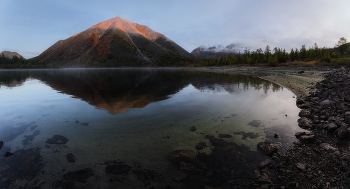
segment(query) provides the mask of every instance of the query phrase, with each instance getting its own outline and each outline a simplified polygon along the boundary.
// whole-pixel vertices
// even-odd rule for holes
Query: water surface
[[[192,150],[198,153],[211,154],[214,148],[205,135],[216,137],[220,134],[229,134],[233,137],[224,139],[242,147],[245,152],[236,151],[250,160],[234,169],[246,172],[252,171],[257,162],[266,159],[256,149],[257,142],[268,141],[282,145],[281,151],[285,150],[295,140],[294,133],[301,130],[297,125],[299,109],[295,105],[295,100],[292,92],[276,84],[258,78],[171,69],[55,69],[51,70],[0,70],[0,140],[4,140],[4,147],[0,151],[1,159],[0,166],[1,186],[39,186],[46,189],[54,186],[63,187],[61,181],[67,179],[68,172],[88,168],[94,173],[83,182],[74,180],[74,185],[84,188],[112,188],[116,187],[135,188],[165,187],[169,185],[175,188],[182,183],[176,166],[168,159],[174,150]],[[128,164],[132,169],[126,174],[106,174],[106,166],[113,164]],[[148,178],[146,185],[136,170],[141,170],[147,175],[157,174],[163,179]],[[56,145],[48,142],[55,134],[69,139],[66,143],[61,138]],[[200,142],[206,142],[206,146],[201,150],[197,150],[196,145]],[[76,158],[74,163],[67,161],[67,154],[71,154]],[[14,156],[2,157],[6,152],[13,152]],[[276,133],[280,135],[277,139],[272,136]],[[189,131],[195,125],[196,131]]]

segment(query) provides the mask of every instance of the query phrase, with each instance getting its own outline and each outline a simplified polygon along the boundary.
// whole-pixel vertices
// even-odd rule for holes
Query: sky
[[[127,1],[115,0],[29,0],[0,0],[0,52],[5,50],[17,52],[26,58],[31,58],[37,56],[59,40],[66,39],[101,22],[118,16],[138,24],[145,25],[166,36],[189,52],[201,45],[212,45],[219,44],[228,45],[232,43],[254,50],[258,48],[264,49],[268,44],[271,48],[277,47],[284,48],[288,51],[292,48],[300,48],[301,46],[312,47],[315,42],[321,47],[333,47],[342,36],[350,41],[350,0],[295,0],[291,1],[283,0],[180,0],[173,1],[161,0],[131,0]]]

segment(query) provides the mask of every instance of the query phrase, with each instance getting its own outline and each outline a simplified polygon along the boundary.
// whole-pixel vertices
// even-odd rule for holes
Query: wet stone
[[[53,144],[66,144],[68,140],[66,137],[59,135],[54,135],[53,138],[49,139],[46,139],[48,140],[44,143]]]
[[[331,144],[326,143],[322,143],[321,142],[320,147],[328,151],[333,152],[337,150],[337,149],[330,145]]]
[[[105,169],[106,174],[127,174],[129,172],[130,168],[130,166],[125,164],[120,164],[118,165],[110,165],[106,166],[106,171]]]
[[[329,132],[333,132],[337,129],[337,125],[335,123],[331,123],[327,125],[327,129]]]
[[[301,136],[300,136],[299,140],[304,141],[313,141],[314,139],[314,135],[303,135]]]
[[[81,169],[74,171],[70,171],[63,176],[65,180],[74,181],[84,183],[86,183],[86,179],[94,175],[94,174],[91,168],[84,168],[86,169]]]
[[[347,126],[346,125],[342,125],[339,129],[337,129],[335,133],[338,138],[341,139],[346,137],[347,133]]]
[[[327,100],[325,100],[320,103],[320,104],[323,109],[327,109],[329,107],[334,107],[335,106],[335,102],[333,101]]]
[[[306,109],[303,109],[305,110],[301,110],[299,113],[299,116],[302,117],[310,117],[311,115],[311,111]]]
[[[250,122],[249,121],[249,125],[253,126],[254,127],[259,127],[261,125],[261,121],[259,120],[254,120]]]

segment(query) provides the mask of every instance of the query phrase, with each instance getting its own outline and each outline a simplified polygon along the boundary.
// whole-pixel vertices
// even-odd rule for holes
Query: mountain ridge
[[[22,58],[20,57],[25,58],[23,56],[16,52],[6,51],[4,51],[0,53],[0,56],[4,56],[11,59],[15,56],[19,58]]]

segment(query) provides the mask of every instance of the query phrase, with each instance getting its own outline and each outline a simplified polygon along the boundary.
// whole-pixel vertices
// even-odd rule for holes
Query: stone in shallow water
[[[70,171],[63,176],[65,180],[75,181],[77,182],[86,183],[86,179],[87,179],[92,176],[94,175],[94,174],[91,168],[84,168],[86,169],[81,169],[74,171]]]
[[[0,149],[2,149],[3,145],[3,141],[0,141]]]
[[[196,127],[194,126],[193,125],[190,129],[190,131],[194,132],[195,130],[196,132]]]
[[[59,135],[54,135],[53,138],[49,139],[46,139],[48,140],[44,143],[53,144],[66,144],[68,140],[66,137]]]
[[[250,122],[249,121],[249,125],[252,125],[254,127],[259,127],[261,125],[261,121],[259,120],[254,120]]]
[[[105,169],[106,174],[127,174],[129,172],[130,168],[131,167],[125,164],[120,164],[118,165],[110,165],[106,166],[106,171]]]
[[[9,157],[13,155],[14,155],[14,154],[10,152],[6,152],[4,156],[5,157]]]
[[[75,158],[75,156],[71,153],[67,154],[66,157],[67,161],[72,163],[76,161]]]

